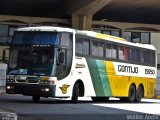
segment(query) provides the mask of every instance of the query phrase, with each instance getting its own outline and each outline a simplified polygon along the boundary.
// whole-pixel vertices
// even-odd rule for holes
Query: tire
[[[32,100],[34,103],[38,103],[40,100],[40,96],[32,96]]]
[[[138,86],[138,88],[136,92],[135,102],[141,102],[142,97],[144,96],[144,91],[142,86]]]
[[[72,98],[71,99],[72,103],[76,103],[74,104],[78,103],[79,90],[79,86],[78,82],[76,82],[73,88]]]
[[[136,95],[136,89],[132,84],[129,89],[129,92],[127,100],[128,99],[127,101],[131,103],[135,101]]]
[[[91,97],[91,99],[95,102],[105,102],[109,100],[109,97]]]

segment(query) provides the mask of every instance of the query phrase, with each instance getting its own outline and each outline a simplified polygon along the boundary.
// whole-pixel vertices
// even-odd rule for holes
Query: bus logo
[[[63,84],[61,88],[60,86],[60,88],[63,94],[66,94],[67,92],[67,90],[70,85]]]

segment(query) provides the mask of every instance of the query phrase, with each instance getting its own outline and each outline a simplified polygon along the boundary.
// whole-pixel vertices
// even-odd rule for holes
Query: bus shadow
[[[25,100],[19,99],[20,100],[16,99],[18,100],[12,100],[14,101],[10,100],[10,102],[21,103],[26,103],[41,104],[75,104],[77,103],[72,103],[72,101],[70,100],[59,100],[55,99],[57,100],[53,99],[44,99],[46,100],[43,99],[41,100],[37,103],[32,102],[32,99],[28,100],[30,99]],[[141,102],[139,103],[135,102],[133,103],[125,102],[118,100],[111,100],[104,102],[95,102],[91,100],[90,101],[86,100],[79,100],[77,104],[142,104],[153,103],[153,102]],[[154,102],[154,104],[155,103],[157,102]]]

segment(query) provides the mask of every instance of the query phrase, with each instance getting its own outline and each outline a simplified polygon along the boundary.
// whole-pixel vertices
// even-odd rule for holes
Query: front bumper
[[[55,85],[51,85],[35,84],[30,84],[14,83],[6,83],[6,93],[11,94],[20,94],[32,96],[37,95],[35,96],[46,97],[55,97],[55,93],[56,87]]]

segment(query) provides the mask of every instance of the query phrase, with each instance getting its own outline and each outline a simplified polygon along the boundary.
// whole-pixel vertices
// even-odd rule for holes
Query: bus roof
[[[31,27],[19,28],[15,31],[44,31],[55,32],[53,31],[62,32],[71,32],[71,33],[75,32],[77,34],[90,37],[94,38],[98,38],[99,40],[103,40],[112,41],[118,43],[129,45],[148,49],[156,50],[154,46],[152,45],[147,44],[135,43],[129,42],[122,38],[109,35],[99,33],[92,31],[79,30],[75,30],[70,28],[59,27],[45,26],[39,26],[37,27]]]
[[[43,32],[47,31],[52,32],[56,31],[61,32],[73,32],[74,30],[70,28],[57,27],[47,26],[39,26],[37,27],[29,27],[19,28],[15,31],[45,31]]]

